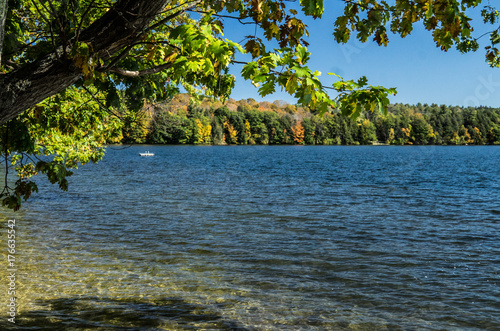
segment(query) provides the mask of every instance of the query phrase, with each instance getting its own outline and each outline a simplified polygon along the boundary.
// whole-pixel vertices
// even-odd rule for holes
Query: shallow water
[[[40,185],[41,192],[20,212],[13,215],[5,212],[5,219],[15,217],[17,222],[19,318],[17,327],[53,330],[90,329],[150,330],[351,330],[497,330],[500,326],[500,147],[414,147],[370,146],[351,147],[274,146],[134,146],[124,149],[110,147],[104,160],[97,165],[81,167],[71,179],[69,192],[60,192],[49,185]],[[153,157],[139,157],[145,149],[157,154]],[[1,311],[0,328],[7,325]]]

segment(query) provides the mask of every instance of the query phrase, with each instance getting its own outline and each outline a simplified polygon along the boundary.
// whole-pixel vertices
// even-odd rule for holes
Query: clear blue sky
[[[322,20],[307,19],[310,45],[308,49],[312,54],[312,58],[308,65],[311,69],[322,71],[322,81],[330,86],[334,79],[326,73],[333,72],[347,79],[357,79],[361,76],[366,75],[370,84],[398,88],[398,94],[390,98],[392,103],[403,103],[414,104],[419,103],[474,106],[487,105],[485,106],[500,107],[500,69],[490,68],[486,62],[484,48],[489,37],[483,37],[481,48],[475,53],[461,54],[455,50],[444,52],[436,47],[430,32],[425,30],[422,25],[417,24],[412,34],[404,39],[394,35],[389,35],[390,41],[388,47],[381,47],[371,40],[364,44],[354,39],[343,45],[336,43],[332,34],[334,29],[334,21],[343,8],[340,0],[329,0]],[[235,88],[231,97],[235,99],[251,98],[270,101],[284,100],[295,104],[294,98],[281,91],[264,98],[260,97],[256,88],[241,78],[238,71],[241,67],[237,66],[232,72],[238,77]],[[226,37],[237,42],[241,41],[241,36],[253,34],[254,28],[249,25],[243,26],[226,21]],[[480,8],[471,13],[474,19],[472,24],[477,27],[474,36],[478,36],[489,30],[493,30],[492,26],[485,26],[478,20]]]

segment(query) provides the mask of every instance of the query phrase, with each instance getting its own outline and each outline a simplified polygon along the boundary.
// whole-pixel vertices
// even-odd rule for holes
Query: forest
[[[315,145],[367,145],[376,144],[399,145],[471,145],[500,144],[500,109],[485,107],[465,108],[442,105],[416,104],[418,105],[394,104],[389,106],[387,114],[376,112],[366,112],[356,119],[341,115],[338,110],[331,109],[326,114],[321,115],[302,107],[281,101],[269,102],[258,102],[253,99],[230,100],[224,104],[207,100],[194,104],[190,104],[188,95],[178,94],[169,102],[147,104],[139,114],[127,117],[125,112],[125,121],[119,137],[111,142],[116,143],[179,144],[206,144],[223,145],[227,144],[258,145],[298,144]]]

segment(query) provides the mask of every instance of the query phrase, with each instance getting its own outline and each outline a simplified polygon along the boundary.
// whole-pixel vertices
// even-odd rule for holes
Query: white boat
[[[147,151],[143,153],[139,153],[140,156],[154,156],[155,154],[148,151]]]

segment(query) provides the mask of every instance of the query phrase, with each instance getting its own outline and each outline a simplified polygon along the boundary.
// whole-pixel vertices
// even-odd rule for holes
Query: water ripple
[[[137,330],[155,329],[258,330],[500,330],[500,152],[496,147],[282,147],[230,146],[226,147],[148,146],[155,158],[140,158],[137,153],[145,148],[136,146],[122,150],[109,150],[105,160],[96,166],[83,166],[72,178],[69,192],[60,192],[43,182],[39,185],[42,195],[35,197],[24,212],[15,215],[20,222],[20,263],[24,270],[20,278],[21,324],[26,329],[64,330],[74,328]]]

